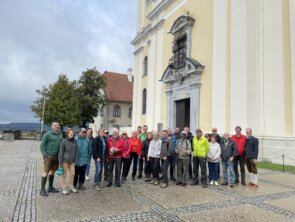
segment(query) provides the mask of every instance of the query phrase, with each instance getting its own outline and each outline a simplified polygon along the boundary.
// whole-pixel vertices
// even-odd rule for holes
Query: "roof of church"
[[[106,83],[105,87],[104,88],[104,92],[105,96],[108,101],[125,102],[132,102],[133,96],[133,82],[128,80],[128,78],[127,74],[117,73],[113,72],[105,71],[103,75],[105,77]]]

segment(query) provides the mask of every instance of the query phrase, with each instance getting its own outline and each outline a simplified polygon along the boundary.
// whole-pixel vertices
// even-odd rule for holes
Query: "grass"
[[[281,164],[272,163],[268,162],[259,162],[257,166],[259,168],[264,169],[268,169],[270,170],[283,172],[283,165]],[[295,166],[287,165],[285,165],[284,168],[284,172],[286,172],[290,173],[295,174]]]

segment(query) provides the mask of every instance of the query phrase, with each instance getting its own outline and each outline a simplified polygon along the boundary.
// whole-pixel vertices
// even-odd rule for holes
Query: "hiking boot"
[[[112,186],[112,182],[109,182],[107,185],[107,187],[111,187]]]
[[[132,181],[135,181],[135,176],[132,176]]]
[[[121,184],[119,183],[114,186],[118,187],[121,187]]]
[[[202,185],[203,188],[207,188],[207,183],[205,183],[203,184]]]
[[[79,184],[79,190],[86,190],[86,189],[82,183],[80,186]]]
[[[178,182],[180,181],[176,182],[176,185],[182,185],[182,182]]]
[[[193,180],[191,184],[191,186],[195,186],[198,185],[198,181],[197,180]]]
[[[59,192],[56,188],[52,187],[49,187],[47,191],[49,193],[59,193]]]
[[[139,179],[142,178],[142,174],[139,174],[137,178]]]
[[[231,182],[230,187],[233,188],[234,186],[233,182],[232,184]]]
[[[228,184],[228,182],[222,182],[221,185],[223,186],[227,186]]]
[[[186,182],[182,182],[181,185],[182,186],[186,186],[188,184]]]
[[[44,197],[48,196],[48,194],[45,189],[44,189],[40,191],[40,195]]]

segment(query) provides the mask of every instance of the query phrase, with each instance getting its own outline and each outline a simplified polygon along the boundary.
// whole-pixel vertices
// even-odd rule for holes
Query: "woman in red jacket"
[[[132,178],[133,182],[135,180],[136,172],[137,172],[138,158],[141,158],[142,152],[142,143],[140,139],[138,137],[138,133],[137,131],[133,131],[132,133],[132,137],[129,139],[128,143],[130,152],[130,156],[129,161],[128,163],[126,172],[129,172],[130,167],[133,160],[133,165]],[[126,178],[127,176],[126,174],[126,176],[124,175]]]

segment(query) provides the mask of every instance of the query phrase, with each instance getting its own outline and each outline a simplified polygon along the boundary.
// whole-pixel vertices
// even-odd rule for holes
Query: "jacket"
[[[139,135],[139,139],[143,142],[146,140],[147,134],[148,133],[142,133]]]
[[[158,140],[152,140],[150,143],[148,151],[148,157],[156,158],[160,158],[161,148],[162,142],[159,138]]]
[[[59,153],[58,158],[59,164],[66,163],[75,163],[76,159],[76,153],[77,145],[75,140],[74,139],[65,138],[67,139],[63,139],[60,145]]]
[[[206,158],[207,156],[207,154],[209,150],[209,145],[208,140],[204,137],[203,136],[199,139],[196,138],[198,137],[194,137],[192,141],[193,151],[193,156],[195,157],[199,157]]]
[[[167,138],[163,138],[162,141],[161,147],[160,158],[163,159],[164,157],[168,157],[172,154],[174,150],[173,149],[173,145],[171,139]]]
[[[246,140],[246,136],[245,136],[241,134],[239,137],[236,135],[234,135],[230,138],[236,143],[238,151],[238,156],[244,156],[245,154],[245,148]]]
[[[250,138],[249,136],[246,140],[245,157],[245,158],[250,159],[256,159],[257,161],[259,150],[259,143],[258,139],[252,136]]]
[[[220,144],[221,150],[221,156],[222,160],[227,162],[228,160],[229,162],[230,157],[231,157],[235,158],[238,154],[237,146],[235,142],[230,139],[228,141],[227,146],[225,141],[226,140],[222,139]]]
[[[149,149],[150,143],[152,140],[147,139],[143,142],[142,149],[142,156],[143,158],[147,158],[148,156]]]
[[[77,146],[76,159],[76,165],[78,166],[82,166],[86,165],[89,161],[90,158],[91,160],[92,150],[90,144],[89,139],[85,137],[83,138],[79,136],[77,136],[76,139]]]
[[[176,152],[178,156],[179,159],[189,159],[189,157],[192,151],[191,146],[191,145],[190,141],[186,138],[179,138],[181,139],[177,140],[176,145]]]
[[[47,131],[49,132],[45,133],[42,139],[42,141],[40,145],[40,150],[43,156],[43,158],[46,158],[48,155],[57,157],[59,153],[60,146],[62,139],[62,134],[58,132],[56,132],[52,130],[53,131]]]
[[[122,157],[126,159],[129,159],[130,157],[130,149],[131,147],[129,145],[129,138],[126,138],[125,140],[122,138],[124,140],[125,144],[125,149],[123,153],[122,152]]]
[[[216,143],[212,144],[214,143],[209,143],[209,150],[207,154],[207,158],[208,162],[218,163],[220,158],[221,153],[221,149],[219,144],[217,141]]]
[[[138,155],[139,156],[143,155],[142,154],[142,142],[140,138],[135,138],[131,137],[128,141],[128,145],[130,150],[130,152],[136,152]]]
[[[126,146],[125,142],[121,137],[117,136],[118,137],[111,137],[108,139],[107,146],[107,152],[108,158],[112,159],[116,158],[120,158],[124,155],[122,155],[126,148]],[[116,148],[118,150],[115,152],[110,152],[112,148]]]
[[[103,156],[104,151],[103,142],[99,136],[97,136],[97,137],[93,139],[92,148],[92,152],[93,156],[92,154],[94,160],[99,159],[97,158],[103,159],[104,155]]]

